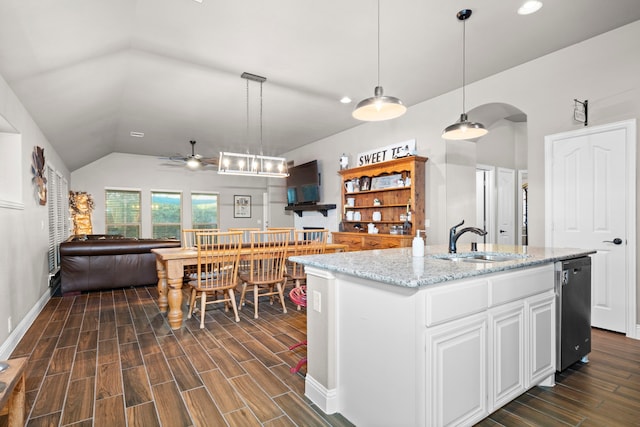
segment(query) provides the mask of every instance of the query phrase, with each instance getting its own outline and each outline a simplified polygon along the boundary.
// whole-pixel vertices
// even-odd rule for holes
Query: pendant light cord
[[[463,22],[463,38],[462,61],[462,84],[463,82],[462,91],[462,112],[466,115],[465,104],[466,100],[465,97],[466,75],[466,18],[461,22]]]
[[[377,3],[377,86],[380,86],[380,0],[378,0]]]
[[[249,141],[250,137],[249,132],[249,81],[250,80],[246,79],[246,89],[245,93],[246,101],[246,123],[245,136],[247,147],[247,153],[248,155],[250,151],[249,149],[250,145]]]
[[[264,155],[263,150],[263,82],[260,82],[260,155]]]

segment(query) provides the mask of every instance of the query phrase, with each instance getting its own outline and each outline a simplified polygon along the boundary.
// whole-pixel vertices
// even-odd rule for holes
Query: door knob
[[[622,244],[623,240],[619,238],[615,238],[611,241],[604,241],[602,242],[608,243],[612,243],[616,245],[618,245]]]
[[[506,230],[499,230],[500,233],[506,233]]]

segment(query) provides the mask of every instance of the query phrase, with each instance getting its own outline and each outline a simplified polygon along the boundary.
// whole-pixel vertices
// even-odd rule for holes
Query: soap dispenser
[[[425,244],[424,239],[420,236],[420,232],[424,230],[417,230],[416,233],[417,233],[413,240],[412,245],[412,255],[415,257],[424,257],[425,251]]]

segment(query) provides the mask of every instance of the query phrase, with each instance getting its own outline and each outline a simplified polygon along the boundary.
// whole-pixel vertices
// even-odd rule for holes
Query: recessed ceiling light
[[[143,138],[144,137],[144,133],[143,132],[139,132],[131,131],[130,134],[130,136],[139,138]]]
[[[344,96],[344,97],[340,99],[340,102],[344,104],[348,104],[352,102],[351,98],[347,97],[349,96]]]
[[[202,0],[192,0],[198,3],[202,3],[204,1]]]
[[[542,1],[536,0],[528,0],[518,9],[517,13],[520,15],[526,15],[534,13],[538,11],[543,5]]]

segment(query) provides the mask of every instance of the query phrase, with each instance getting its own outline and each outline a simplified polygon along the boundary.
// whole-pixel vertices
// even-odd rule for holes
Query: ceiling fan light
[[[469,122],[465,113],[462,113],[459,121],[449,126],[443,131],[442,138],[448,140],[466,140],[478,138],[485,135],[489,132],[481,123]]]
[[[198,169],[201,165],[200,161],[196,158],[194,157],[190,157],[186,162],[186,164],[188,168],[193,170]]]
[[[400,99],[390,96],[384,96],[382,87],[378,85],[375,89],[375,96],[363,100],[358,103],[352,114],[353,117],[359,120],[366,121],[382,121],[396,118],[404,114],[407,109]]]

